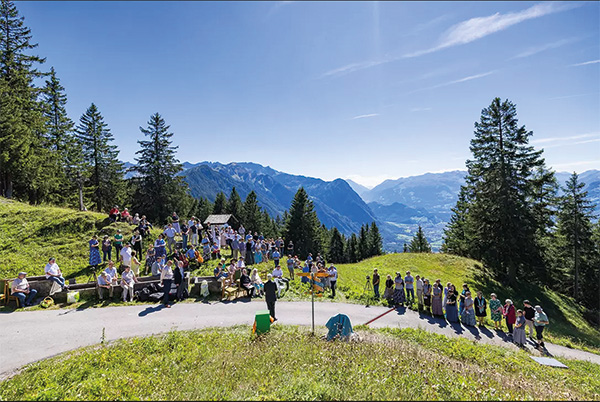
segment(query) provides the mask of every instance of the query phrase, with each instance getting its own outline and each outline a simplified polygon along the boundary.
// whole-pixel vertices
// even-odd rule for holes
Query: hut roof
[[[205,226],[208,222],[212,225],[221,225],[228,224],[230,220],[232,218],[236,221],[238,220],[231,214],[219,214],[217,215],[209,215],[204,222]]]

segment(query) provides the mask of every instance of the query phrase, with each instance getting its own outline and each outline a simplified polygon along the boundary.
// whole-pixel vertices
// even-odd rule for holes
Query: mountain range
[[[371,189],[350,180],[337,179],[332,181],[298,175],[291,175],[259,164],[246,162],[224,164],[216,162],[204,162],[194,163],[184,162],[182,176],[189,186],[192,195],[196,197],[207,197],[212,203],[219,191],[229,195],[234,185],[243,201],[252,189],[257,195],[259,205],[267,210],[272,217],[281,216],[290,206],[298,187],[304,187],[313,203],[320,221],[330,228],[334,226],[347,235],[358,232],[364,223],[377,222],[382,234],[385,250],[390,251],[401,251],[404,243],[409,243],[420,224],[434,250],[438,250],[442,242],[443,231],[451,215],[451,208],[455,205],[460,187],[464,182],[466,171],[454,171],[439,173],[431,173],[385,181]],[[596,204],[596,212],[600,215],[600,170],[589,170],[579,175],[590,200]],[[556,172],[558,183],[563,186],[571,174],[566,172]]]

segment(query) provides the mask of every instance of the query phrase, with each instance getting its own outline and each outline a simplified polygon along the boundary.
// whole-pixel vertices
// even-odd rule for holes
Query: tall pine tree
[[[85,189],[97,211],[106,211],[121,199],[123,186],[123,164],[117,160],[119,152],[113,143],[113,136],[95,104],[92,103],[85,113],[81,116],[79,125],[77,127],[77,138],[82,148],[84,161],[89,167],[86,173],[86,182]]]
[[[381,255],[383,254],[383,241],[378,227],[375,222],[372,222],[368,233],[368,239],[369,257]]]
[[[224,193],[222,192],[218,192],[216,196],[213,208],[212,214],[224,214],[226,211],[227,203],[227,199]]]
[[[138,182],[137,190],[134,199],[134,208],[144,213],[149,219],[162,222],[174,211],[183,214],[188,200],[187,186],[178,173],[182,171],[182,166],[176,158],[175,153],[178,147],[172,145],[173,133],[169,132],[170,128],[158,112],[151,116],[146,128],[140,127],[140,131],[149,139],[138,141],[140,148],[137,152],[135,171],[139,174],[134,180]]]
[[[227,204],[225,209],[227,214],[231,214],[235,216],[238,220],[241,218],[242,206],[242,202],[240,197],[234,185],[231,191]]]
[[[329,241],[328,252],[326,256],[327,260],[333,263],[342,263],[345,261],[344,250],[344,241],[342,235],[336,227],[333,227],[331,231],[330,239]]]
[[[38,56],[28,53],[38,45],[31,42],[31,30],[24,25],[24,18],[20,16],[13,2],[5,0],[0,0],[0,196],[12,198],[13,196],[36,203],[41,202],[58,184],[56,179],[59,166],[51,150],[45,140],[45,121],[42,104],[39,100],[40,89],[35,87],[34,80],[42,75],[36,68],[46,60]]]
[[[455,229],[446,233],[445,242],[459,247],[459,253],[464,245],[468,248],[467,255],[472,258],[481,260],[499,276],[513,282],[525,267],[538,266],[543,263],[539,258],[536,241],[536,224],[530,200],[533,189],[532,177],[535,170],[543,165],[542,151],[535,151],[528,143],[532,132],[518,125],[515,104],[495,98],[489,107],[482,110],[480,121],[475,123],[475,134],[470,147],[473,158],[467,161],[468,173],[466,179],[469,201],[466,216],[457,216],[457,221],[464,223],[463,230]],[[458,204],[455,213],[465,210]]]
[[[583,191],[584,183],[580,182],[577,173],[573,174],[567,182],[564,190],[564,194],[560,199],[557,224],[557,230],[555,242],[556,251],[554,257],[555,271],[563,274],[557,277],[558,282],[562,284],[563,290],[571,291],[575,299],[591,308],[598,308],[600,288],[598,262],[598,245],[594,243],[593,223],[594,213],[593,215],[594,206],[588,198],[587,191]],[[585,284],[585,291],[582,291],[582,284]]]
[[[293,242],[294,246],[295,252],[301,259],[305,259],[309,253],[315,254],[321,252],[322,244],[320,244],[320,223],[316,214],[313,203],[309,198],[303,187],[300,187],[296,193],[292,202],[289,212],[289,217],[286,223],[284,234],[285,243]]]
[[[262,219],[260,207],[258,205],[257,196],[255,192],[251,191],[248,195],[243,205],[242,211],[242,215],[243,219],[242,221],[248,235],[249,234],[255,232],[262,232]]]

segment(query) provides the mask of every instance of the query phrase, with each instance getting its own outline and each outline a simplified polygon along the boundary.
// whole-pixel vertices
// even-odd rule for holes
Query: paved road
[[[0,313],[0,379],[29,363],[84,346],[100,343],[103,327],[107,341],[128,337],[156,334],[174,329],[185,330],[199,328],[245,324],[252,325],[256,311],[267,309],[263,301],[237,301],[225,303],[180,303],[167,310],[159,305],[148,305],[79,309],[69,309],[8,313]],[[410,310],[401,309],[391,312],[373,322],[370,327],[422,328],[428,331],[451,336],[459,336],[485,343],[516,347],[492,330],[464,327],[457,324],[453,325]],[[340,313],[348,315],[353,325],[363,324],[390,309],[384,307],[337,303],[315,303],[315,325],[323,326],[331,316]],[[276,313],[280,324],[311,325],[311,302],[277,302]],[[590,361],[600,364],[600,356],[582,351],[547,343],[548,352],[552,355]]]

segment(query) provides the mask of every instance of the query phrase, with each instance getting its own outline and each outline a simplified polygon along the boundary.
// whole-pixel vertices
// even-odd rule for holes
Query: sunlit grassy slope
[[[331,400],[554,400],[599,399],[600,380],[595,364],[581,361],[563,360],[570,368],[564,369],[542,366],[532,360],[527,353],[497,346],[476,344],[465,339],[451,338],[414,329],[358,330],[359,340],[350,342],[328,342],[318,336],[326,331],[317,327],[317,336],[312,336],[307,328],[277,325],[268,333],[258,338],[252,335],[248,326],[180,332],[175,331],[154,337],[120,340],[108,345],[90,347],[32,364],[13,378],[0,383],[0,400]]]

